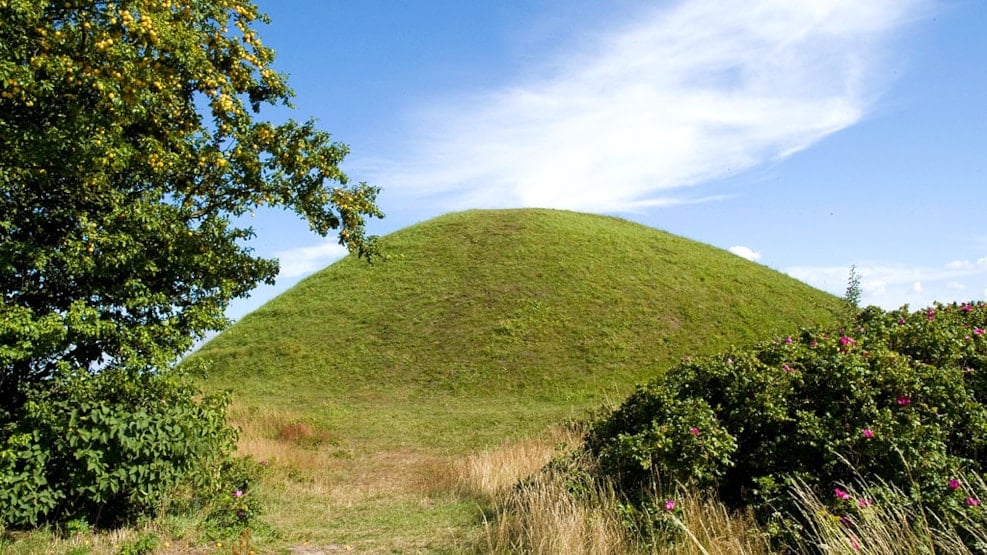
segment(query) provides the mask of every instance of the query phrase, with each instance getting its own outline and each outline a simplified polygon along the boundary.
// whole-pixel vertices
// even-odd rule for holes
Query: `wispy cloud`
[[[320,269],[334,261],[339,259],[347,254],[347,249],[335,242],[327,241],[316,245],[294,248],[275,252],[275,256],[279,261],[280,266],[279,279],[288,278],[286,279],[297,278]]]
[[[896,308],[906,303],[916,308],[930,304],[934,301],[949,302],[967,301],[987,297],[987,257],[975,260],[959,260],[947,263],[941,267],[914,267],[899,265],[876,263],[857,265],[854,269],[859,276],[863,303],[876,305],[888,309]],[[840,295],[845,293],[850,267],[794,267],[783,270],[788,274],[818,288]]]
[[[544,63],[550,73],[484,94],[441,100],[441,105],[425,106],[413,125],[426,131],[410,135],[403,157],[378,166],[372,178],[392,195],[407,196],[448,209],[505,206],[545,206],[597,212],[630,211],[703,200],[702,195],[691,196],[680,189],[730,175],[783,158],[859,121],[888,82],[887,49],[897,30],[927,4],[924,0],[694,0],[644,10],[629,24],[593,36],[574,54]]]

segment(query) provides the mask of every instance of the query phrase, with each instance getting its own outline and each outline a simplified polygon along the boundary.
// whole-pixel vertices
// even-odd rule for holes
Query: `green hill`
[[[631,387],[686,355],[704,353],[793,331],[797,326],[832,321],[841,301],[782,274],[719,249],[616,218],[548,210],[493,210],[452,213],[402,230],[381,239],[390,259],[372,266],[350,257],[322,270],[249,315],[202,348],[194,357],[212,360],[211,385],[233,389],[243,403],[319,416],[323,427],[351,426],[350,417],[369,411],[402,412],[402,406],[420,413],[405,432],[428,444],[449,444],[444,432],[472,422],[476,438],[458,438],[464,445],[542,426],[547,418],[599,404],[607,395],[617,399]],[[389,420],[369,419],[361,429],[347,429],[347,433],[379,439]]]
[[[545,461],[525,443],[546,427],[622,399],[636,385],[685,357],[794,332],[801,324],[832,323],[843,301],[767,268],[712,247],[620,219],[550,210],[498,210],[454,213],[404,229],[380,239],[389,259],[373,266],[348,257],[315,274],[247,316],[189,357],[212,365],[205,386],[233,390],[232,420],[242,428],[240,450],[272,463],[258,492],[267,511],[264,518],[284,534],[280,547],[321,545],[331,552],[349,544],[366,553],[463,553],[478,539],[490,501],[475,486]]]

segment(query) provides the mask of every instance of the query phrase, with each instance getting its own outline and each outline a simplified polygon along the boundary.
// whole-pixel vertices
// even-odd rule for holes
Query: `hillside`
[[[491,506],[485,493],[492,476],[521,476],[546,462],[551,453],[532,451],[530,441],[546,428],[624,398],[631,388],[686,356],[790,333],[802,324],[831,323],[842,305],[840,299],[722,250],[619,219],[551,210],[503,210],[454,213],[413,226],[381,238],[389,259],[373,266],[348,257],[313,275],[249,315],[203,347],[188,362],[209,361],[208,388],[233,390],[232,420],[241,428],[240,451],[271,463],[258,492],[266,509],[265,520],[284,534],[270,549],[321,544],[329,553],[349,546],[366,553],[463,553],[478,539]]]
[[[246,317],[202,348],[194,357],[212,360],[211,385],[232,388],[246,404],[308,412],[327,409],[325,426],[335,427],[333,413],[346,410],[332,401],[346,399],[346,407],[432,401],[452,396],[475,399],[462,418],[481,424],[480,432],[498,436],[537,415],[484,413],[484,404],[499,406],[504,399],[545,405],[547,412],[597,405],[606,395],[616,396],[685,355],[717,351],[731,344],[745,343],[793,331],[796,327],[831,320],[841,301],[770,269],[716,248],[620,219],[552,210],[496,210],[453,213],[399,231],[381,239],[389,260],[372,266],[349,257],[311,276]],[[363,432],[375,437],[380,432],[371,421]],[[422,440],[445,441],[440,434]]]

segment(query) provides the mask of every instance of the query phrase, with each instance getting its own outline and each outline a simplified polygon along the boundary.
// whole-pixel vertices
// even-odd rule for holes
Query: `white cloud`
[[[968,260],[961,260],[953,261],[947,264],[945,268],[956,270],[966,270],[987,269],[987,257],[981,258],[974,261]]]
[[[925,0],[803,0],[692,0],[642,11],[633,24],[588,37],[575,54],[545,64],[548,74],[476,97],[445,99],[423,110],[413,125],[429,131],[409,137],[405,156],[375,170],[372,182],[383,184],[391,195],[404,193],[447,209],[502,206],[546,206],[596,212],[628,211],[683,202],[680,188],[723,177],[791,155],[830,134],[858,122],[887,82],[885,49],[895,30],[926,4]]]
[[[888,290],[888,285],[886,281],[879,279],[874,279],[860,284],[861,292],[864,297],[880,297],[886,295]],[[846,289],[842,292],[845,293]],[[833,291],[837,293],[839,291]]]
[[[761,257],[761,253],[750,248],[745,246],[733,246],[726,250],[736,255],[751,261],[758,261]]]
[[[955,261],[944,264],[941,268],[908,266],[883,263],[857,264],[854,269],[859,277],[863,304],[872,304],[890,309],[908,304],[914,308],[928,305],[935,301],[946,302],[960,302],[972,300],[967,292],[971,290],[979,290],[987,275],[987,259]],[[825,267],[794,267],[783,270],[788,274],[817,288],[839,295],[845,294],[850,267],[829,266]],[[983,297],[987,300],[987,289]]]
[[[346,248],[334,242],[327,241],[317,245],[295,248],[276,252],[275,257],[279,260],[280,266],[279,279],[286,278],[296,278],[321,269],[332,262],[341,258],[347,254]]]

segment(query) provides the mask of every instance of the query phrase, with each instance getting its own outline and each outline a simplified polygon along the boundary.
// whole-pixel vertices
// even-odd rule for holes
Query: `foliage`
[[[157,540],[155,536],[146,533],[135,540],[123,544],[119,551],[119,555],[147,555],[153,553],[157,548]]]
[[[319,235],[339,228],[339,241],[360,254],[373,255],[373,243],[364,234],[364,217],[381,215],[375,205],[377,189],[362,183],[351,187],[339,166],[348,150],[310,122],[273,124],[255,116],[262,106],[286,105],[292,93],[284,77],[271,69],[273,51],[263,46],[253,25],[267,21],[248,0],[148,0],[84,1],[0,0],[0,142],[5,148],[0,164],[0,391],[12,396],[20,383],[51,377],[60,365],[83,369],[96,365],[159,368],[171,363],[207,331],[223,328],[223,312],[230,298],[246,295],[259,282],[271,282],[278,271],[276,261],[255,257],[245,243],[254,233],[236,219],[260,206],[287,207],[304,216]]]
[[[0,522],[20,527],[46,521],[86,521],[97,526],[118,525],[165,509],[169,494],[180,484],[189,483],[202,495],[217,486],[214,471],[230,456],[235,444],[235,434],[225,421],[226,396],[208,396],[200,399],[189,379],[174,372],[133,376],[113,369],[92,376],[64,375],[30,393],[0,454],[5,465],[0,475],[6,487],[0,488]]]
[[[941,305],[909,313],[907,307],[888,313],[872,306],[860,312],[852,328],[829,331],[804,329],[799,335],[709,357],[689,359],[639,389],[611,414],[597,421],[587,436],[587,448],[599,458],[601,473],[615,480],[630,499],[643,502],[641,494],[654,479],[712,489],[732,507],[754,507],[778,534],[797,529],[789,488],[794,482],[807,484],[838,511],[861,501],[845,496],[845,484],[876,480],[900,489],[932,511],[950,518],[975,518],[984,523],[978,500],[968,501],[952,487],[960,473],[987,471],[987,334],[987,303]]]
[[[258,520],[261,510],[255,491],[255,485],[262,474],[260,465],[252,459],[241,457],[226,461],[220,468],[219,479],[214,482],[204,507],[206,520],[205,533],[211,539],[234,539],[248,537],[251,529],[262,525]],[[202,492],[190,492],[192,500],[201,495],[194,495]]]
[[[337,229],[340,243],[368,259],[376,253],[375,240],[364,233],[364,218],[382,216],[375,204],[377,187],[350,183],[339,167],[348,150],[310,122],[271,123],[258,117],[261,107],[290,106],[286,79],[271,68],[274,52],[262,44],[254,25],[268,21],[249,0],[0,0],[0,193],[0,486],[0,522],[22,526],[53,519],[82,518],[105,525],[153,511],[181,480],[199,480],[211,464],[229,456],[233,435],[225,422],[223,398],[203,396],[167,369],[208,331],[224,328],[227,302],[276,277],[278,262],[254,256],[246,241],[254,235],[242,217],[260,206],[297,211],[320,236]]]
[[[861,297],[861,277],[857,272],[855,266],[851,265],[847,283],[847,287],[843,299],[846,305],[848,314],[852,319],[859,312]]]

